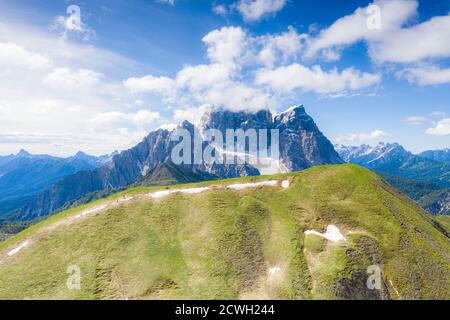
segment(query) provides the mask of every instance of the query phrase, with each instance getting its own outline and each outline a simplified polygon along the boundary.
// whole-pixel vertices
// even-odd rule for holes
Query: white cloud
[[[100,132],[94,132],[92,123],[86,120],[97,114],[117,110],[127,113],[136,113],[144,108],[135,104],[136,97],[128,93],[121,81],[125,75],[142,70],[142,66],[131,60],[109,51],[67,39],[62,39],[48,30],[24,24],[11,23],[3,16],[0,23],[0,82],[0,135],[9,137],[8,140],[0,138],[0,153],[16,152],[22,147],[36,153],[48,153],[66,156],[81,150],[98,154],[108,153],[116,149],[130,148],[130,140],[116,130]],[[132,132],[142,131],[137,123],[140,117],[135,124],[128,129]],[[147,132],[159,125],[158,120],[152,126],[147,128]],[[151,104],[153,108],[159,106]],[[61,146],[56,149],[55,144]]]
[[[83,15],[80,7],[76,5],[71,5],[67,7],[67,16],[56,16],[51,27],[54,30],[61,31],[63,37],[66,38],[70,34],[74,34],[80,36],[85,40],[90,40],[95,38],[95,31],[89,28],[87,24],[83,21],[84,15]]]
[[[346,47],[363,40],[367,45],[368,53],[372,60],[378,64],[391,63],[390,67],[386,70],[395,72],[398,76],[406,78],[410,83],[415,83],[422,86],[429,85],[440,85],[450,83],[450,69],[437,66],[438,60],[450,58],[450,15],[432,17],[426,21],[414,24],[413,18],[418,17],[418,0],[376,0],[367,7],[357,9],[351,14],[338,19],[330,26],[324,29],[316,36],[311,35],[306,38],[307,47],[304,56],[308,58],[319,57],[329,61],[338,61],[341,53]],[[369,28],[369,23],[373,17],[374,11],[368,10],[374,7],[379,8],[379,28]],[[422,64],[429,63],[432,59],[434,64],[426,66]]]
[[[155,112],[147,110],[138,110],[140,111],[128,113],[120,111],[111,111],[97,114],[92,117],[89,122],[92,127],[93,132],[95,136],[100,135],[107,135],[122,140],[127,141],[128,148],[135,145],[148,135],[151,130],[155,130],[162,125],[167,125],[165,121],[161,116],[159,112]]]
[[[44,114],[48,115],[54,112],[63,107],[63,103],[61,101],[49,99],[48,99],[41,101],[37,101],[33,107],[33,108],[29,111],[36,114]]]
[[[171,6],[175,5],[175,1],[177,0],[157,0],[155,1],[161,3],[171,5],[173,5]]]
[[[260,109],[268,105],[269,101],[267,94],[257,88],[252,87],[239,80],[243,75],[242,69],[248,63],[247,56],[251,54],[249,44],[253,40],[239,27],[223,27],[223,28],[211,31],[202,40],[206,45],[208,64],[202,64],[191,66],[185,66],[172,78],[148,75],[142,78],[131,78],[124,81],[124,85],[134,93],[160,93],[170,102],[179,106],[183,103],[187,103],[192,106],[210,104],[236,110]]]
[[[311,68],[295,63],[288,66],[282,67],[275,69],[262,69],[257,72],[256,77],[256,83],[262,85],[270,85],[274,90],[289,92],[295,89],[301,89],[305,91],[313,91],[322,94],[340,92],[346,90],[356,90],[366,88],[382,81],[380,75],[374,74],[364,73],[352,68],[345,69],[340,72],[336,69],[325,71],[319,66],[315,66]]]
[[[183,87],[189,87],[193,89],[201,89],[210,86],[215,83],[225,81],[231,77],[231,72],[230,68],[226,65],[221,64],[217,63],[206,65],[186,66],[177,74],[176,79],[178,86]]]
[[[12,42],[0,42],[0,65],[1,65],[7,68],[13,66],[24,66],[28,68],[35,69],[40,69],[48,67],[50,63],[49,59],[42,55],[34,52],[32,52],[17,44]]]
[[[230,9],[225,5],[216,5],[214,6],[213,7],[213,12],[218,15],[222,16],[226,16],[230,11]]]
[[[124,86],[134,94],[157,94],[162,97],[164,102],[175,107],[182,107],[208,104],[233,110],[257,110],[263,108],[276,108],[281,95],[290,94],[292,90],[299,89],[321,93],[341,93],[345,92],[345,96],[353,96],[355,91],[366,88],[380,82],[380,75],[367,73],[351,68],[340,71],[333,69],[326,71],[317,66],[311,68],[292,62],[296,60],[303,47],[306,36],[298,33],[292,26],[285,32],[278,34],[253,37],[239,27],[223,27],[209,33],[202,39],[206,46],[207,57],[208,63],[190,66],[185,66],[173,77],[148,75],[140,78],[133,77],[123,81]]]
[[[426,133],[430,135],[441,136],[445,136],[450,135],[450,118],[445,118],[443,119],[437,123],[435,127],[427,129],[426,132]]]
[[[390,137],[390,134],[387,133],[381,130],[374,130],[374,131],[367,133],[355,133],[347,135],[342,135],[337,138],[336,141],[340,143],[347,142],[364,142],[372,140],[380,139]]]
[[[244,49],[246,34],[240,27],[223,27],[220,29],[214,30],[208,33],[202,40],[207,46],[207,57],[213,62],[229,65],[233,65],[237,62],[236,59],[241,56]]]
[[[307,56],[311,57],[321,50],[331,48],[349,45],[361,40],[372,41],[382,41],[392,36],[392,32],[399,29],[405,23],[413,17],[416,13],[418,5],[417,1],[401,0],[380,0],[373,3],[381,8],[381,25],[379,29],[375,28],[368,28],[367,25],[370,14],[367,7],[363,8],[358,8],[353,14],[342,17],[335,22],[329,27],[321,31],[317,37],[311,38],[308,49]]]
[[[408,81],[412,83],[416,83],[422,86],[430,85],[450,84],[450,68],[445,69],[441,69],[435,66],[427,66],[421,67],[408,68],[398,73],[399,76],[405,77]]]
[[[287,1],[285,0],[241,0],[228,4],[217,4],[212,7],[212,11],[216,14],[221,16],[225,16],[235,12],[239,14],[243,17],[244,21],[249,23],[256,22],[264,18],[271,16],[275,16],[276,13],[283,9]]]
[[[70,5],[67,9],[67,16],[59,16],[55,17],[53,24],[51,27],[55,30],[61,31],[64,38],[65,38],[70,34],[75,34],[82,37],[85,40],[90,40],[95,38],[95,32],[87,26],[84,22],[82,18],[81,8],[76,5]]]
[[[275,14],[282,9],[286,3],[286,0],[240,0],[236,5],[237,10],[243,17],[245,21],[250,22],[254,22],[271,15]]]
[[[146,110],[140,110],[136,113],[126,113],[118,111],[114,111],[96,114],[90,121],[94,125],[96,129],[101,130],[108,130],[112,128],[118,128],[116,127],[125,128],[135,127],[142,128],[147,128],[153,126],[153,122],[160,119],[160,115],[159,112],[153,112]]]
[[[405,120],[408,124],[415,125],[420,125],[424,123],[427,119],[426,117],[420,116],[409,116],[411,117],[407,117]]]
[[[69,68],[56,68],[43,79],[44,84],[55,88],[68,89],[74,89],[84,87],[91,87],[99,83],[102,75],[92,70],[86,69],[72,70]]]
[[[258,42],[261,43],[262,48],[258,56],[261,62],[265,65],[272,66],[276,61],[280,61],[285,62],[292,58],[295,58],[301,50],[303,46],[303,43],[307,36],[298,34],[296,30],[292,27],[289,27],[287,31],[278,35],[269,35],[263,36],[257,39]]]
[[[151,92],[166,94],[170,93],[174,88],[175,84],[174,80],[170,78],[166,77],[157,77],[150,75],[148,75],[140,78],[134,77],[127,79],[123,82],[125,87],[134,93]]]
[[[219,107],[225,107],[231,110],[237,111],[248,110],[254,111],[266,108],[270,108],[272,104],[269,96],[258,88],[254,88],[241,83],[226,83],[217,85],[211,88],[205,95],[200,98],[202,103],[209,104]]]
[[[446,16],[435,17],[423,23],[407,28],[396,30],[388,34],[380,41],[372,43],[370,47],[370,54],[377,62],[394,62],[407,63],[420,61],[431,58],[445,58],[450,57],[450,48],[449,44],[450,34],[450,14]]]
[[[180,123],[185,120],[187,120],[190,122],[195,124],[199,122],[200,119],[204,113],[211,109],[211,105],[202,105],[199,107],[189,108],[179,109],[175,110],[173,119],[178,123]]]
[[[207,56],[210,62],[209,64],[203,64],[192,66],[184,66],[177,74],[174,78],[149,75],[139,78],[134,77],[127,79],[123,82],[126,88],[134,93],[158,93],[167,96],[172,96],[178,90],[189,89],[194,93],[212,86],[216,84],[228,81],[239,68],[237,64],[242,62],[242,57],[246,40],[246,34],[240,27],[223,27],[207,34],[202,40],[207,45]]]
[[[380,7],[380,28],[368,28],[367,25],[371,12],[367,11],[370,6],[363,8],[358,8],[353,14],[340,18],[329,27],[321,31],[317,37],[311,37],[308,43],[307,57],[314,57],[319,51],[325,56],[329,49],[336,50],[360,41],[367,41],[370,58],[379,63],[389,62],[402,63],[418,62],[432,58],[445,58],[450,57],[450,47],[447,42],[450,37],[450,15],[433,17],[425,22],[405,27],[418,13],[418,0],[376,0],[371,4]],[[337,51],[332,51],[335,59]]]
[[[434,111],[428,114],[430,115],[428,116],[433,117],[439,117],[441,118],[445,116],[446,114],[445,112],[439,111]]]

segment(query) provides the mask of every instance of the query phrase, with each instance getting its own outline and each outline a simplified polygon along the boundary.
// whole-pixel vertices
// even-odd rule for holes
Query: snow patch
[[[150,170],[149,166],[148,165],[144,165],[144,166],[141,171],[141,176],[146,176],[147,174]]]
[[[287,180],[283,180],[281,184],[282,188],[286,189],[289,188],[290,184],[291,183]]]
[[[308,234],[312,234],[320,236],[330,241],[334,242],[345,241],[346,239],[342,234],[339,229],[339,228],[333,225],[328,225],[327,229],[325,233],[321,233],[317,231],[313,230],[309,230],[305,231],[305,234],[310,235]]]
[[[98,207],[88,210],[82,212],[81,215],[81,216],[85,216],[93,213],[97,213],[97,212],[101,211],[107,207],[107,204],[103,204],[105,205],[102,205]]]
[[[263,186],[276,186],[278,183],[278,181],[274,180],[270,181],[265,181],[254,183],[245,183],[228,185],[227,188],[229,189],[238,190],[242,190],[242,189],[258,187]]]
[[[126,197],[118,199],[118,203],[122,203],[127,202],[133,199],[133,198],[131,195],[130,197]]]
[[[269,156],[265,157],[261,156],[261,150],[259,153],[255,154],[244,152],[238,152],[234,151],[226,150],[222,147],[216,143],[210,143],[211,148],[212,147],[225,158],[225,155],[230,155],[237,158],[241,160],[245,163],[248,163],[258,170],[261,174],[266,175],[281,173],[288,173],[289,169],[284,165],[280,159],[275,159]],[[265,150],[263,154],[265,153],[269,154],[271,150]],[[203,132],[201,131],[203,141],[204,139]]]
[[[162,190],[164,191],[159,191],[151,193],[150,196],[151,197],[155,199],[157,199],[168,195],[172,193],[173,193],[174,190]]]
[[[14,249],[8,252],[8,256],[12,256],[18,253],[19,252],[29,244],[29,241],[27,240],[23,242],[18,246]]]
[[[209,187],[204,187],[202,188],[198,188],[182,189],[166,190],[154,192],[150,194],[150,198],[151,197],[154,199],[156,199],[164,197],[174,193],[194,194],[196,194],[201,193],[210,189]]]
[[[92,209],[86,210],[82,212],[81,213],[74,216],[73,219],[77,219],[91,214],[96,213],[103,210],[104,209],[109,205],[105,204],[98,207]]]
[[[210,187],[203,187],[199,188],[195,188],[179,189],[167,190],[157,191],[149,194],[150,197],[154,199],[158,199],[175,193],[196,194],[204,192],[211,189]],[[264,186],[276,186],[279,182],[276,180],[272,180],[270,181],[265,181],[253,183],[246,183],[232,184],[224,187],[216,186],[216,188],[225,188],[235,190],[242,190],[248,188],[252,188]]]

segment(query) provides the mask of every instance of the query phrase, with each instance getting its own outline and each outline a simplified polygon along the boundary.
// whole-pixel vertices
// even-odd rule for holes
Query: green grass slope
[[[0,299],[450,299],[450,242],[442,226],[410,200],[383,182],[380,177],[368,170],[354,165],[339,165],[315,168],[292,174],[208,182],[175,188],[212,186],[210,190],[197,194],[175,193],[161,199],[150,199],[149,193],[162,188],[136,188],[89,205],[64,212],[28,229],[0,245]],[[262,181],[271,179],[291,181],[289,188],[283,189],[280,185],[236,190],[216,187],[238,182]],[[312,229],[323,232],[329,224],[337,225],[347,241],[332,242],[316,235],[305,235],[305,231]],[[369,290],[366,285],[368,267],[375,264],[381,266],[383,273],[380,290]],[[67,267],[77,265],[82,273],[80,290],[69,290],[66,284],[69,276]],[[104,205],[109,206],[94,215],[75,219],[82,211]],[[6,254],[27,240],[28,245],[11,258]],[[131,199],[130,201],[120,203],[120,199]]]

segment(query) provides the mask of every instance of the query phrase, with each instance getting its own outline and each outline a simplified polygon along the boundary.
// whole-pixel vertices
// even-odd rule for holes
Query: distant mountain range
[[[193,176],[203,176],[221,178],[229,178],[245,176],[253,176],[269,172],[262,172],[257,168],[247,164],[221,164],[217,163],[183,164],[182,168],[166,167],[161,168],[157,166],[171,161],[171,151],[177,143],[171,139],[174,131],[159,129],[152,132],[140,143],[134,147],[114,156],[112,161],[98,168],[79,171],[62,179],[46,190],[34,197],[19,210],[14,213],[13,218],[19,220],[29,220],[47,215],[88,194],[108,189],[122,188],[133,184],[139,181],[143,181],[152,184],[159,183],[153,178],[161,175],[154,172],[164,169],[164,176],[175,177],[177,181],[191,181]],[[216,129],[224,133],[226,129],[257,129],[279,129],[280,161],[275,161],[271,169],[280,172],[296,171],[319,165],[343,163],[330,141],[322,134],[303,106],[295,106],[274,117],[270,111],[265,110],[254,113],[244,112],[233,112],[221,109],[212,110],[204,114],[197,126],[185,120],[178,128],[188,130],[192,135],[196,132],[201,133],[209,129]],[[179,172],[189,172],[182,179]],[[203,148],[207,147],[208,143],[204,143]]]
[[[444,148],[446,149],[425,151],[419,154],[419,156],[433,160],[439,162],[446,163],[450,162],[450,149],[446,148]]]
[[[81,170],[92,169],[103,165],[111,160],[111,156],[94,157],[81,152],[71,157],[66,158],[62,158],[45,155],[33,155],[22,149],[17,155],[0,156],[0,216],[13,210],[20,208],[35,195],[50,187],[64,177],[75,173]]]
[[[374,147],[368,145],[354,146],[350,146],[336,145],[335,148],[343,160],[349,163],[357,164],[375,171],[382,175],[389,183],[401,191],[420,204],[431,213],[436,214],[446,214],[450,213],[450,205],[447,188],[450,188],[450,172],[449,149],[426,151],[416,155],[404,149],[404,147],[396,143],[380,143]]]

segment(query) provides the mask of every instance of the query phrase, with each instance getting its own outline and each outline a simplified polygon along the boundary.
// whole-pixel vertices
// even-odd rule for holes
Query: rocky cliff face
[[[290,171],[296,171],[305,169],[314,166],[329,164],[338,164],[343,162],[331,143],[322,133],[318,128],[313,119],[306,112],[304,106],[296,106],[275,117],[273,124],[274,129],[279,129],[280,137],[280,157],[285,167]]]
[[[302,105],[293,107],[282,113],[274,117],[270,111],[264,110],[254,114],[241,112],[235,113],[228,111],[217,111],[206,114],[202,118],[200,126],[202,130],[211,129],[219,129],[225,137],[225,129],[241,129],[245,130],[252,129],[266,129],[268,133],[268,146],[270,147],[271,136],[270,131],[274,129],[279,131],[280,168],[278,168],[280,172],[289,172],[302,170],[313,166],[329,164],[338,164],[343,162],[331,143],[322,133],[317,126],[312,118],[306,112],[304,107]]]
[[[269,111],[260,111],[256,113],[234,112],[223,110],[217,110],[206,113],[202,118],[198,127],[185,120],[179,127],[190,132],[192,137],[196,133],[200,135],[208,129],[217,129],[225,135],[227,129],[256,129],[279,130],[279,138],[280,158],[275,167],[275,171],[296,171],[319,165],[343,163],[330,141],[322,134],[312,119],[306,112],[303,106],[296,106],[274,117]],[[84,195],[101,190],[125,187],[135,182],[162,163],[170,162],[173,148],[179,143],[171,138],[175,131],[171,131],[159,129],[151,133],[140,143],[134,147],[114,156],[112,160],[98,169],[82,171],[63,179],[29,203],[16,215],[17,219],[26,220],[46,215],[79,198]],[[255,167],[249,164],[226,164],[218,163],[210,164],[205,162],[198,164],[183,164],[183,168],[198,172],[204,172],[222,178],[257,175],[261,172]],[[203,142],[202,147],[206,147],[209,143]]]
[[[450,188],[445,190],[437,191],[421,199],[420,203],[424,209],[433,214],[439,214],[446,215],[450,214]]]

